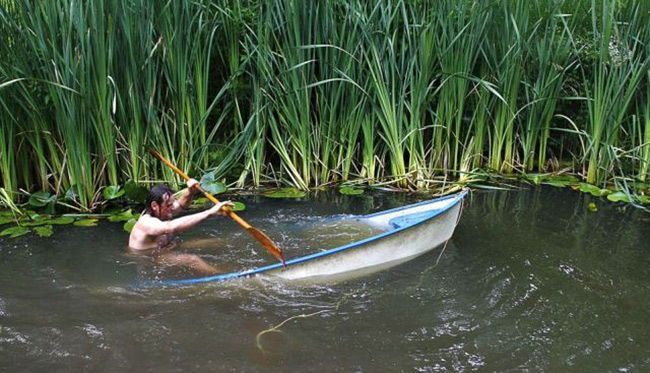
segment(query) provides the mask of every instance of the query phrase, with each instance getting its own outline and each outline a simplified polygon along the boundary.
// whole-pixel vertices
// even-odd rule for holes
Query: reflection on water
[[[562,189],[544,188],[517,192],[475,192],[468,200],[458,227],[437,267],[438,250],[386,271],[341,284],[300,286],[268,280],[245,280],[180,288],[142,288],[133,286],[141,277],[161,275],[148,261],[128,255],[123,249],[127,238],[120,225],[105,223],[96,228],[62,227],[49,239],[30,237],[0,241],[0,366],[2,370],[129,371],[178,370],[201,371],[415,371],[523,371],[644,371],[650,368],[649,290],[650,278],[649,214],[636,210],[622,211],[599,200]],[[243,218],[269,234],[291,256],[339,245],[354,237],[376,234],[340,218],[373,212],[425,199],[414,195],[343,196],[336,194],[322,194],[300,201],[279,201],[249,196]],[[190,250],[217,264],[251,267],[272,262],[272,258],[233,223],[225,219],[212,219],[180,237]],[[597,214],[587,210],[590,201],[600,205]],[[260,333],[284,322],[277,332]]]

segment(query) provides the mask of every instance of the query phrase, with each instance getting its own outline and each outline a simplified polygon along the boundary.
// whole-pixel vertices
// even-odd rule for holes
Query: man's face
[[[172,195],[166,194],[163,196],[163,200],[160,205],[156,202],[152,202],[152,207],[156,217],[161,220],[165,221],[171,219],[172,217],[173,208],[175,200]]]

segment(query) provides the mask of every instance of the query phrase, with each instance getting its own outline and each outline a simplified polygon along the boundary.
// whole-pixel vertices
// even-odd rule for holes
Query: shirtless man
[[[211,216],[227,214],[221,207],[235,207],[230,201],[221,202],[209,209],[204,211],[172,220],[172,214],[188,207],[194,194],[198,190],[199,184],[196,180],[191,179],[187,182],[188,192],[176,200],[171,189],[163,185],[153,187],[147,199],[144,212],[133,227],[129,239],[130,252],[151,254],[158,263],[170,266],[180,266],[189,267],[202,274],[209,275],[221,272],[210,265],[196,255],[170,252],[174,249],[174,234],[188,229],[197,225]]]

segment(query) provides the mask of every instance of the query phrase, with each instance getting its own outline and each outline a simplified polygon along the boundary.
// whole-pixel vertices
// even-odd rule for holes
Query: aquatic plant
[[[133,189],[155,180],[181,181],[146,154],[144,146],[152,146],[189,174],[211,173],[214,180],[233,182],[239,187],[290,186],[303,190],[342,182],[413,190],[446,188],[450,182],[468,183],[493,179],[494,173],[571,172],[600,189],[612,184],[632,195],[642,193],[631,180],[647,180],[650,161],[650,122],[648,113],[650,6],[647,2],[604,0],[585,2],[542,0],[523,2],[440,1],[436,2],[382,1],[371,3],[358,0],[327,2],[232,0],[202,0],[191,2],[105,1],[0,1],[0,177],[0,185],[15,204],[40,191],[56,197],[55,206],[93,212],[115,197],[114,188]]]

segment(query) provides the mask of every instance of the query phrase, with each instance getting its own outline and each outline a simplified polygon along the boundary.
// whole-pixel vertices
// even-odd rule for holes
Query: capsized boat
[[[441,245],[451,238],[460,216],[463,200],[468,192],[464,191],[456,194],[367,215],[353,217],[358,223],[367,224],[384,232],[365,239],[342,246],[288,260],[285,267],[280,263],[243,271],[198,278],[160,281],[156,284],[169,286],[194,284],[260,276],[281,278],[287,280],[315,283],[322,282],[335,282],[357,277],[397,265],[421,255]]]

